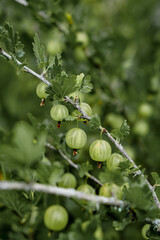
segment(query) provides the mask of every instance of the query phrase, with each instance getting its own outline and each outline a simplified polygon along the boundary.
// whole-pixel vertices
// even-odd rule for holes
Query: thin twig
[[[29,5],[27,1],[25,0],[13,0],[15,1],[21,4],[21,5],[28,6]]]
[[[135,173],[138,175],[140,175],[143,177],[144,177],[143,172],[142,174],[141,170],[137,170],[138,168],[136,164],[134,162],[126,152],[122,146],[122,145],[117,142],[105,128],[101,127],[99,129],[101,132],[103,128],[103,132],[110,140],[122,154],[127,159],[132,163],[134,168],[136,169]],[[83,117],[89,121],[91,120],[91,119],[88,115],[83,112],[78,103],[77,103],[73,101],[67,96],[65,96],[64,99],[65,101],[70,103],[71,104],[81,113]],[[52,84],[46,80],[46,79],[29,68],[25,66],[23,67],[25,71],[33,75],[39,79],[44,82],[49,86]],[[154,192],[154,188],[151,185],[147,179],[146,178],[146,183],[148,186],[152,194],[154,200],[158,208],[160,209],[160,203],[155,191]],[[0,54],[1,54],[7,58],[7,59],[12,60],[12,57],[7,53],[1,49],[0,50]],[[21,62],[17,60],[16,61],[18,65],[21,65]]]
[[[0,181],[0,189],[3,190],[21,190],[28,191],[33,190],[31,191],[41,192],[45,193],[58,195],[66,197],[71,197],[79,199],[83,199],[85,200],[94,202],[100,204],[104,204],[114,206],[118,206],[120,207],[127,206],[127,205],[124,201],[116,199],[117,198],[112,197],[108,198],[108,197],[99,196],[91,194],[86,194],[82,192],[78,191],[74,189],[69,189],[58,187],[51,186],[43,184],[35,183],[28,183],[30,184],[23,182],[16,182],[4,181]]]
[[[45,83],[49,86],[52,84],[48,81],[42,76],[38,74],[34,71],[28,67],[26,66],[23,67],[23,68],[25,72],[30,73],[31,74]],[[0,54],[1,54],[9,60],[12,60],[12,56],[10,55],[0,48]],[[21,65],[22,63],[16,59],[14,59],[18,65]]]
[[[78,170],[79,169],[79,165],[74,163],[71,159],[66,156],[62,151],[57,149],[52,145],[50,143],[46,143],[46,146],[51,149],[55,151],[59,152],[60,155],[73,167]],[[93,180],[93,181],[97,183],[101,186],[103,185],[98,179],[89,173],[87,172],[85,175],[89,178]]]

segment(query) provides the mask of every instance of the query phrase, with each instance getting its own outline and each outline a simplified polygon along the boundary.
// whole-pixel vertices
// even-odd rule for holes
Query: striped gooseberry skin
[[[44,100],[47,96],[47,93],[45,91],[47,86],[48,85],[43,82],[42,82],[40,83],[39,83],[36,89],[36,93],[38,97],[42,99],[43,98]]]
[[[125,160],[122,155],[121,155],[117,153],[114,153],[110,155],[112,156],[107,160],[107,168],[112,171],[114,171],[120,168],[118,166],[119,164],[119,163]]]
[[[58,205],[53,205],[47,208],[44,214],[44,222],[46,227],[51,230],[55,231],[59,231],[63,230],[66,226],[68,222],[68,214],[66,210],[63,206],[56,204]]]
[[[69,130],[66,135],[66,143],[70,148],[75,149],[79,149],[83,148],[86,144],[87,140],[87,136],[85,132],[82,129],[78,128],[73,128]]]
[[[88,184],[82,184],[84,185],[80,185],[77,189],[77,191],[78,191],[88,194],[95,194],[95,191],[93,187]],[[87,204],[88,203],[87,200],[81,200],[80,202],[83,204]]]
[[[80,107],[84,113],[88,115],[90,118],[92,115],[92,110],[90,106],[86,103],[85,102],[81,102],[80,105]],[[76,110],[72,112],[72,115],[76,117],[77,116],[81,116],[82,114],[77,110]],[[84,119],[79,119],[82,121],[84,121]]]
[[[62,177],[61,181],[59,183],[58,181],[58,185],[59,187],[68,188],[76,188],[77,184],[77,181],[74,175],[70,173],[65,173]]]
[[[80,185],[77,189],[77,191],[78,191],[88,194],[95,194],[95,191],[93,187],[88,184],[82,184],[84,185]]]
[[[103,162],[109,159],[111,154],[112,149],[111,148],[110,144],[107,141],[103,140],[96,140],[90,145],[89,152],[90,156],[94,161]]]
[[[57,121],[61,121],[66,117],[70,114],[69,113],[67,107],[63,105],[59,104],[55,105],[51,108],[50,113],[51,116],[53,120]]]
[[[110,197],[115,197],[120,200],[122,199],[122,192],[121,187],[113,183],[106,183],[102,186],[101,187],[99,191],[99,195],[101,196]]]

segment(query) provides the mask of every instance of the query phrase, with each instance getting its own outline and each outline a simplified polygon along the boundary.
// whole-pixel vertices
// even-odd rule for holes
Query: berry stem
[[[41,100],[40,106],[44,106],[45,104],[45,99],[43,97]]]

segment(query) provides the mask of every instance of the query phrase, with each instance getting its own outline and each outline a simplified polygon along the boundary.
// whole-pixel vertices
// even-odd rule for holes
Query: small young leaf
[[[121,134],[122,132],[123,137],[125,137],[129,135],[130,129],[129,125],[127,124],[127,120],[124,120],[124,121],[121,126],[120,129]]]
[[[94,130],[99,129],[100,125],[101,127],[101,122],[100,118],[98,114],[93,114],[95,115],[92,115],[90,122],[89,120],[89,125],[91,129],[96,129]]]
[[[160,184],[160,178],[158,174],[159,173],[153,172],[151,172],[151,174],[154,180],[155,180],[155,184],[158,185],[156,184]]]
[[[111,135],[116,139],[116,141],[120,142],[121,139],[123,139],[129,135],[130,128],[128,124],[127,125],[127,120],[124,120],[124,121],[121,126],[120,129],[114,129],[111,131]]]
[[[79,80],[78,84],[79,88],[78,90],[79,92],[88,93],[92,90],[93,86],[91,82],[91,78],[89,75],[87,76],[82,79],[81,80],[81,85]]]
[[[70,115],[68,116],[63,120],[68,121],[73,121],[77,118],[75,117]]]
[[[41,45],[38,35],[39,34],[35,34],[33,45],[33,50],[36,57],[37,61],[38,68],[40,68],[44,69],[46,67],[47,61],[45,54],[45,49],[43,45]]]
[[[82,163],[80,166],[79,171],[79,175],[80,177],[84,177],[87,172],[93,169],[93,166],[90,164],[89,164],[88,160],[86,163]]]
[[[53,80],[51,80],[52,86],[49,86],[46,91],[49,95],[48,98],[52,100],[61,99],[66,96],[72,93],[77,90],[76,81],[76,76],[74,75],[69,76],[65,75],[57,74]]]
[[[20,41],[19,33],[14,31],[13,27],[8,23],[5,23],[4,26],[0,26],[0,42],[4,42],[6,47],[7,51],[16,57],[18,57],[20,58],[24,56],[23,45]]]

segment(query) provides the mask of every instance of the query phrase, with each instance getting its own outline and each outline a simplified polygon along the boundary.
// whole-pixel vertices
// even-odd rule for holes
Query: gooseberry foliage
[[[147,174],[153,169],[158,171],[159,147],[157,134],[159,127],[159,106],[158,43],[158,23],[157,18],[158,6],[155,1],[127,1],[121,5],[122,0],[109,4],[104,1],[70,1],[26,1],[29,7],[21,6],[15,1],[8,3],[6,12],[4,0],[0,4],[0,15],[2,22],[9,19],[15,27],[7,23],[0,25],[1,55],[1,100],[2,106],[0,110],[3,114],[0,123],[0,180],[19,181],[30,183],[40,183],[58,187],[64,175],[68,172],[77,178],[78,186],[87,184],[87,189],[93,189],[86,194],[99,194],[101,186],[107,186],[106,191],[110,190],[109,183],[112,187],[110,194],[116,203],[118,197],[127,203],[127,206],[111,206],[92,204],[88,201],[73,199],[30,191],[0,191],[0,239],[55,239],[59,240],[78,239],[100,239],[128,239],[128,232],[136,239],[141,239],[141,227],[147,223],[150,227],[147,232],[147,237],[154,240],[159,238],[158,225],[159,211],[154,201],[150,190],[146,184]],[[119,150],[123,149],[122,145],[130,146],[135,153],[135,160],[138,165],[140,164],[144,177],[137,175],[133,164],[128,161],[120,161],[115,172],[105,166],[111,160],[109,156],[99,169],[89,154],[90,145],[96,140],[108,142],[111,146],[113,154],[121,154]],[[50,219],[47,227],[43,220],[45,212],[52,204],[64,206],[69,216],[68,223],[65,227],[58,230],[49,225],[51,223]],[[25,65],[29,66],[51,84],[46,86],[43,82],[45,95],[39,97],[46,99],[44,108],[39,107],[38,100],[35,93],[38,81],[29,74],[27,77]],[[61,103],[69,111],[63,118],[62,129],[57,129],[54,121],[57,114],[54,114],[53,119],[49,116],[50,108]],[[110,131],[120,148],[118,151],[106,136],[107,132],[103,132],[103,137],[99,139],[99,130],[103,130],[103,126]],[[154,172],[151,181],[159,198],[159,175]],[[14,66],[6,61],[7,57],[3,53],[3,49],[11,56],[11,60],[16,67],[19,77],[16,76]],[[78,120],[86,121],[79,110],[78,106],[89,116],[87,126]],[[72,141],[73,133],[70,137],[67,144],[67,133],[76,128],[79,132]],[[19,30],[28,54],[24,55],[23,45],[18,34],[14,29]],[[121,198],[115,194],[113,184],[122,192]],[[82,103],[89,105],[93,111],[85,111]],[[75,169],[66,162],[65,158],[75,163]],[[90,221],[85,230],[81,228],[84,221]],[[36,59],[31,52],[31,43],[34,36],[33,49]],[[80,149],[73,157],[72,149]],[[48,148],[48,143],[53,144],[53,149]],[[68,95],[73,104],[66,101]],[[129,128],[127,121],[131,127],[131,133],[129,136]],[[96,157],[95,161],[99,161],[99,156],[95,153]],[[115,170],[115,165],[111,163],[112,170]],[[101,230],[95,235],[99,225]],[[93,181],[94,178],[98,179],[100,183]],[[104,11],[107,3],[108,12]],[[147,22],[144,14],[148,14]],[[33,113],[28,115],[29,121],[27,117],[28,111]],[[152,58],[153,66],[149,63]],[[34,62],[37,61],[37,70]],[[109,122],[109,113],[112,118]],[[144,167],[149,170],[145,173]],[[72,114],[76,110],[76,115]],[[17,59],[21,61],[20,65]]]

